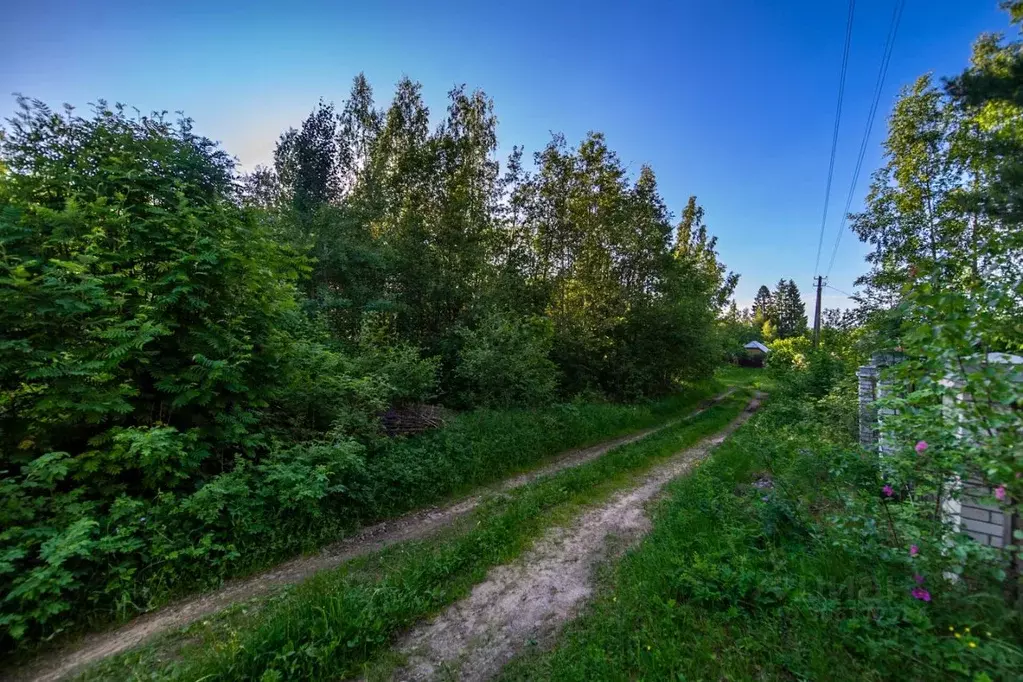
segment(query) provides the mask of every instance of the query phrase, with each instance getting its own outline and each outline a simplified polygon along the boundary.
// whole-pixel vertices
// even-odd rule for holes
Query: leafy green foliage
[[[853,230],[874,248],[867,258],[873,269],[858,281],[867,286],[864,301],[880,344],[891,348],[898,345],[905,290],[924,278],[942,290],[969,291],[984,287],[1007,289],[1018,285],[1023,217],[1019,209],[1019,180],[1021,171],[1023,116],[1018,94],[1023,75],[1020,41],[1006,42],[994,35],[983,35],[976,41],[971,67],[939,88],[926,75],[904,91],[891,116],[886,148],[886,163],[875,175],[865,210],[853,218]]]
[[[496,318],[524,321],[543,316],[551,325],[550,358],[557,366],[562,396],[593,390],[620,399],[668,393],[680,380],[709,376],[719,357],[713,322],[737,280],[719,262],[700,207],[692,197],[676,229],[658,191],[655,174],[645,167],[633,183],[602,135],[593,132],[574,150],[559,135],[535,157],[535,173],[523,169],[521,148],[514,150],[502,175],[496,157],[496,121],[492,101],[479,91],[451,90],[445,119],[432,131],[419,84],[403,79],[389,108],[376,110],[368,83],[360,75],[340,116],[322,103],[298,130],[287,131],[279,141],[274,170],[263,169],[250,178],[248,196],[264,207],[283,236],[315,259],[309,290],[313,303],[343,339],[356,340],[364,314],[382,310],[392,312],[397,337],[440,359],[440,395],[455,406],[464,400],[469,371],[457,365],[475,354],[460,352],[467,330],[487,330]],[[513,389],[527,401],[535,400],[531,390]],[[487,397],[507,404],[514,396]]]
[[[876,458],[865,458],[835,414],[831,397],[809,400],[788,381],[802,382],[798,368],[781,374],[766,409],[741,429],[695,474],[673,484],[669,498],[657,511],[653,530],[641,546],[608,571],[590,612],[569,626],[551,653],[524,655],[505,671],[504,679],[823,679],[1014,680],[1023,662],[1020,614],[1002,599],[1001,559],[983,548],[955,552],[965,578],[946,581],[943,571],[950,558],[943,542],[919,542],[899,515],[890,523],[881,489],[883,471]],[[833,383],[825,396],[852,390]],[[839,410],[855,415],[854,398]],[[928,602],[913,595],[917,588],[928,590]]]
[[[492,407],[507,407],[517,405],[539,405],[553,401],[557,384],[557,366],[549,359],[553,338],[553,326],[549,320],[539,317],[515,320],[500,316],[493,316],[483,321],[479,329],[464,329],[461,334],[462,346],[460,350],[456,374],[466,385],[466,396],[470,404]]]
[[[652,421],[651,408],[577,404],[551,408],[542,415],[518,410],[584,394],[631,400],[670,394],[684,384],[709,378],[720,358],[714,320],[736,282],[723,268],[694,197],[676,230],[648,167],[634,180],[596,132],[571,151],[559,137],[538,156],[535,174],[524,170],[519,149],[500,173],[493,103],[483,92],[454,88],[441,121],[434,130],[418,84],[403,78],[389,107],[377,109],[369,84],[360,75],[343,107],[321,102],[300,126],[281,135],[272,165],[241,179],[227,153],[193,131],[190,121],[138,115],[101,103],[87,117],[25,99],[0,140],[0,485],[6,501],[0,509],[0,620],[2,647],[49,637],[62,629],[142,611],[174,594],[315,546],[360,522],[436,499],[501,472],[499,452],[509,467],[525,466],[559,449]],[[458,408],[501,407],[508,414],[466,417],[505,432],[467,435],[457,421],[436,440],[386,442],[381,414],[438,399]]]
[[[884,374],[890,388],[880,406],[893,412],[883,419],[886,476],[898,499],[892,509],[920,539],[950,546],[947,572],[962,573],[960,555],[973,555],[974,549],[947,524],[942,505],[961,495],[964,482],[979,481],[991,488],[1005,513],[1018,513],[1023,495],[1023,416],[1019,409],[1020,385],[1019,355],[1023,352],[1020,303],[1023,292],[1023,218],[1018,207],[1023,110],[1018,94],[1023,80],[1023,43],[984,35],[975,44],[973,58],[966,71],[937,89],[926,76],[904,92],[891,118],[886,163],[876,177],[865,211],[856,218],[855,226],[862,239],[873,245],[871,272],[864,276],[876,343],[885,349],[897,349],[902,360]],[[1005,592],[1018,602],[1023,592],[1019,571],[1009,571]],[[1007,552],[1021,557],[1018,535]],[[1020,22],[1018,3],[1008,3],[1015,22]]]
[[[807,357],[810,352],[812,344],[811,340],[804,336],[772,341],[769,345],[770,352],[767,359],[767,365],[768,369],[787,371],[795,368],[804,369],[807,364]]]
[[[1016,318],[1019,296],[1023,289],[1019,280],[1002,280],[999,286],[983,285],[957,291],[939,290],[927,281],[918,283],[906,295],[901,307],[904,359],[882,375],[892,388],[880,406],[894,412],[883,419],[887,481],[900,496],[896,511],[912,529],[913,537],[956,547],[945,568],[956,575],[966,570],[959,560],[961,553],[972,552],[972,541],[954,532],[941,510],[944,502],[959,498],[972,481],[981,481],[996,492],[987,501],[998,505],[1006,514],[1019,513],[1023,473],[1023,416],[1020,412],[1020,387],[1023,383],[1019,355],[979,352],[996,346],[1023,354]],[[1005,591],[1010,600],[1018,603],[1023,595],[1023,577],[1010,570],[1006,577]],[[1006,554],[1023,557],[1018,535]]]
[[[0,179],[0,279],[4,336],[0,345],[0,416],[4,504],[0,509],[0,576],[4,646],[53,634],[66,626],[141,610],[186,587],[215,584],[221,578],[316,545],[361,521],[430,501],[501,471],[486,459],[500,449],[491,444],[519,428],[518,440],[503,441],[508,465],[523,466],[563,448],[651,423],[652,411],[608,405],[504,416],[496,433],[450,429],[434,441],[381,444],[377,416],[389,406],[428,399],[435,390],[438,364],[395,335],[391,321],[382,315],[362,315],[359,336],[344,349],[301,309],[296,283],[308,266],[303,258],[274,239],[278,223],[237,200],[232,163],[212,143],[193,134],[186,120],[175,124],[100,106],[91,118],[54,112],[27,100],[3,140],[4,171]],[[479,459],[458,459],[467,451]]]
[[[0,444],[5,504],[0,510],[4,641],[52,632],[68,621],[68,612],[125,610],[144,606],[154,588],[218,574],[237,554],[235,546],[264,530],[269,519],[301,501],[334,495],[338,479],[360,466],[362,447],[343,438],[329,448],[281,449],[272,443],[277,434],[321,434],[345,414],[375,409],[373,391],[356,384],[339,357],[320,343],[298,313],[294,283],[306,267],[302,258],[275,242],[258,214],[237,206],[231,160],[208,140],[193,135],[189,121],[169,122],[159,117],[130,118],[119,108],[97,107],[92,118],[53,112],[37,102],[24,101],[2,142],[4,174],[0,178],[0,285],[4,304],[0,313]],[[323,382],[310,384],[309,377],[323,373]],[[292,425],[275,417],[285,411]]]
[[[157,119],[128,119],[119,111],[100,109],[92,120],[54,114],[40,105],[26,102],[3,144],[8,171],[3,182],[3,314],[4,449],[23,463],[47,451],[102,443],[110,425],[149,428],[163,423],[200,443],[216,442],[227,448],[251,444],[251,421],[242,406],[267,404],[269,388],[255,377],[269,373],[274,359],[262,352],[272,333],[272,321],[295,307],[290,288],[302,264],[269,240],[256,219],[230,203],[230,161],[207,141],[193,136],[185,122],[176,127]],[[131,456],[112,462],[98,452],[86,457],[92,485],[104,485],[103,476],[134,467]]]
[[[691,420],[676,424],[646,438],[615,449],[595,461],[545,477],[503,495],[488,499],[456,528],[442,536],[392,549],[339,570],[323,573],[285,595],[263,611],[228,628],[207,630],[203,640],[183,655],[165,659],[158,648],[106,662],[85,678],[90,679],[130,679],[141,673],[163,679],[190,680],[212,675],[218,679],[334,679],[362,672],[362,666],[384,652],[395,635],[418,620],[467,594],[491,567],[513,560],[547,529],[553,519],[571,519],[585,504],[602,500],[662,458],[667,457],[720,429],[742,411],[747,397],[736,396]],[[389,661],[383,660],[376,664],[385,669]]]
[[[370,376],[374,375],[386,386],[385,405],[398,405],[427,401],[435,396],[439,366],[438,358],[423,358],[416,347],[398,338],[393,329],[393,321],[381,314],[371,314],[363,317],[362,328],[355,351],[356,364],[362,374]]]

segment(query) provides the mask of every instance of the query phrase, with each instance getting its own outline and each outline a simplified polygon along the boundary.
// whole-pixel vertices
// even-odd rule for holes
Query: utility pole
[[[822,281],[823,280],[822,276],[818,276],[816,286],[816,301],[814,318],[813,337],[813,348],[816,349],[819,344],[821,317]]]

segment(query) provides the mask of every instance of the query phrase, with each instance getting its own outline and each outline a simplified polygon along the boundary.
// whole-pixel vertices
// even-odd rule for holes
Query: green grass
[[[58,637],[21,648],[9,663],[18,666],[52,649],[70,645],[85,632],[129,620],[141,610],[152,610],[196,591],[214,589],[225,579],[249,576],[291,558],[341,540],[366,525],[424,507],[441,504],[508,477],[538,467],[566,450],[586,447],[670,421],[691,411],[701,401],[728,388],[754,383],[762,375],[754,371],[725,366],[711,379],[685,386],[681,391],[658,400],[628,405],[609,403],[566,403],[540,409],[475,410],[454,416],[444,427],[418,436],[391,441],[370,456],[364,471],[346,484],[346,493],[309,508],[269,518],[262,533],[229,537],[233,552],[214,561],[193,560],[185,563],[188,569],[174,574],[157,561],[139,574],[135,588],[138,595],[119,609],[81,610]],[[155,571],[158,577],[146,577]]]
[[[512,561],[551,525],[572,518],[584,505],[604,499],[657,462],[721,429],[743,409],[747,398],[742,392],[691,420],[685,420],[637,442],[616,449],[594,461],[536,481],[506,494],[491,498],[439,538],[404,545],[350,563],[336,571],[328,571],[292,589],[263,608],[241,613],[240,608],[177,636],[102,663],[85,674],[84,679],[201,679],[214,680],[333,679],[360,672],[371,659],[386,669],[388,647],[396,633],[467,594],[491,567]]]
[[[138,572],[131,599],[114,608],[79,609],[70,620],[62,637],[24,647],[16,654],[19,662],[80,636],[81,632],[128,620],[142,610],[150,610],[197,591],[216,588],[224,579],[248,576],[303,553],[312,552],[352,534],[363,526],[428,506],[441,504],[484,486],[538,466],[566,450],[586,447],[681,417],[701,401],[732,386],[753,382],[755,374],[725,367],[719,376],[683,387],[678,393],[661,399],[634,404],[596,403],[559,404],[540,409],[475,410],[456,415],[444,427],[413,437],[389,441],[368,457],[364,469],[344,481],[344,492],[314,502],[301,509],[278,513],[269,511],[253,533],[242,523],[217,537],[230,551],[211,554],[205,558],[179,562],[175,571],[167,560],[155,560]]]
[[[726,389],[751,383],[760,376],[753,371],[725,368],[711,379],[690,385],[679,392],[659,400],[627,405],[611,403],[559,404],[540,409],[475,410],[454,416],[444,427],[416,436],[392,441],[369,457],[364,471],[346,485],[347,491],[334,502],[324,501],[320,514],[290,514],[261,536],[236,538],[237,555],[193,579],[171,586],[154,586],[148,607],[158,606],[196,589],[213,588],[222,579],[252,574],[299,554],[314,551],[354,533],[359,527],[433,505],[440,505],[508,477],[537,467],[569,449],[583,448],[664,423],[687,413],[703,400]]]
[[[458,415],[442,429],[394,443],[370,462],[366,476],[374,506],[373,518],[384,518],[465,494],[474,489],[531,469],[569,449],[586,447],[663,423],[691,411],[699,402],[726,389],[748,385],[758,380],[761,376],[756,370],[728,367],[720,370],[713,379],[686,387],[683,391],[659,400],[631,405],[606,403],[562,404],[539,409],[479,410]]]
[[[820,415],[797,404],[771,405],[733,435],[695,475],[674,482],[655,514],[653,530],[639,547],[602,572],[598,594],[584,616],[569,624],[550,651],[525,651],[502,672],[505,680],[874,680],[1017,679],[1023,663],[1019,648],[1019,620],[970,590],[965,580],[943,587],[932,577],[927,584],[936,596],[930,604],[911,598],[914,567],[905,548],[889,551],[884,542],[874,542],[873,519],[860,517],[842,504],[866,490],[865,496],[877,501],[873,466],[819,420]],[[768,475],[774,487],[760,489],[749,484]]]
[[[715,380],[720,382],[727,386],[759,385],[759,383],[764,381],[767,374],[763,369],[755,368],[746,368],[733,365],[723,365],[717,369],[714,376]]]

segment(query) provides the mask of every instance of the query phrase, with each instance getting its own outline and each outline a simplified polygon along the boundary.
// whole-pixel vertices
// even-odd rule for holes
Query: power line
[[[826,284],[822,285],[837,292],[842,294],[851,299],[858,299],[858,295],[853,295],[839,289],[829,284],[824,283]]]
[[[847,219],[854,197],[873,126],[890,63],[902,15],[905,5],[905,0],[896,0],[888,33],[883,51],[881,63],[878,70],[872,102],[868,115],[867,121],[845,207],[829,262],[827,274],[830,274],[835,262]]]
[[[829,275],[834,265],[849,212],[851,207],[869,140],[889,66],[901,18],[905,5],[905,0],[897,0],[893,10],[893,14],[878,73],[871,107],[868,114],[867,122],[845,207],[830,259],[827,271]]]
[[[842,63],[840,72],[838,96],[832,144],[830,156],[828,176],[826,186],[824,206],[814,270],[815,276],[818,272],[828,209],[836,156],[845,86],[849,57],[855,5],[855,0],[849,0],[849,5]]]

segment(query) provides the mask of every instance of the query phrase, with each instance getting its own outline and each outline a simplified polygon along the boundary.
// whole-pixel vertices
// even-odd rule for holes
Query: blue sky
[[[351,3],[185,0],[169,3],[36,0],[7,7],[0,46],[0,91],[81,105],[101,97],[147,110],[182,110],[195,119],[198,131],[222,142],[247,168],[268,160],[280,131],[301,121],[320,97],[341,102],[355,73],[364,71],[384,101],[403,73],[421,82],[431,110],[442,112],[446,91],[457,82],[484,89],[495,100],[503,151],[518,143],[531,152],[541,148],[554,130],[577,142],[589,130],[600,130],[632,171],[650,163],[669,206],[678,213],[690,194],[697,194],[726,265],[742,275],[736,299],[747,305],[760,284],[792,277],[809,298],[822,211],[847,7],[845,0],[681,0],[654,2],[396,2],[380,0]],[[966,66],[972,42],[981,31],[1006,31],[1009,24],[994,0],[908,0],[853,209],[857,209],[879,158],[885,117],[900,87],[926,72],[951,75]],[[838,229],[895,0],[858,0],[834,186],[822,260],[826,261]],[[850,293],[866,249],[846,231],[830,283]],[[844,305],[844,296],[827,289],[825,306]],[[13,98],[0,99],[0,117],[12,113]]]

